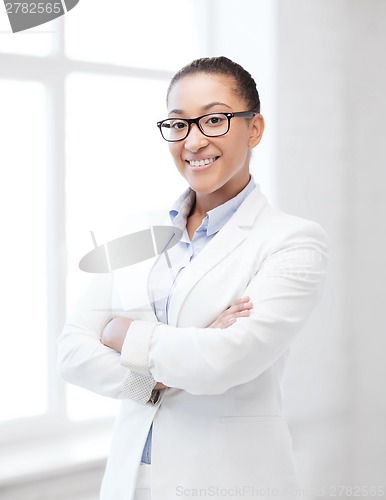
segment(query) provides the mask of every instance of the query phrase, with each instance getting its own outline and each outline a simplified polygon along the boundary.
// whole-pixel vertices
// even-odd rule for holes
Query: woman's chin
[[[185,177],[191,188],[192,189],[197,193],[199,193],[205,195],[210,194],[217,190],[221,184],[217,182],[213,179],[202,179],[204,178],[199,179],[193,178],[191,176],[187,177]]]

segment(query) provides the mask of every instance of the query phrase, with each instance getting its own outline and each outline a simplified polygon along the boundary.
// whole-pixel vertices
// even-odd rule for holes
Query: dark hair
[[[200,73],[224,75],[233,79],[236,85],[234,91],[245,100],[248,110],[253,110],[260,114],[260,101],[259,96],[255,82],[250,73],[245,70],[242,66],[223,56],[207,58],[197,59],[180,69],[173,77],[169,85],[167,93],[167,99],[174,84],[181,79],[186,76]]]

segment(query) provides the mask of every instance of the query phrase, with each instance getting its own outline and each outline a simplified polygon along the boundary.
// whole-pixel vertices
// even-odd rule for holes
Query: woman
[[[290,348],[319,299],[325,274],[327,256],[325,232],[318,224],[283,213],[269,206],[249,172],[250,151],[260,142],[264,129],[256,85],[250,74],[237,64],[224,57],[199,59],[186,66],[173,77],[167,94],[168,118],[158,123],[163,138],[168,141],[170,152],[178,170],[190,186],[177,201],[168,215],[168,221],[184,230],[182,240],[173,248],[160,256],[149,273],[145,273],[131,286],[148,285],[149,306],[140,310],[131,309],[120,286],[124,275],[99,277],[69,319],[59,340],[59,368],[62,378],[98,393],[123,400],[116,424],[101,493],[102,500],[168,500],[190,496],[214,498],[272,496],[276,498],[295,498],[298,485],[292,456],[291,439],[282,410],[280,383]],[[112,312],[120,308],[126,310],[118,315]]]

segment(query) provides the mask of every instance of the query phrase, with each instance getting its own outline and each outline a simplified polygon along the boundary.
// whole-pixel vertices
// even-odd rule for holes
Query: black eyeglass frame
[[[230,126],[230,122],[231,118],[235,117],[246,118],[251,118],[260,113],[250,110],[252,111],[236,112],[228,112],[210,113],[194,118],[189,119],[187,118],[176,118],[176,120],[180,120],[188,123],[187,133],[184,137],[179,139],[171,140],[165,138],[162,132],[162,125],[164,122],[172,120],[174,118],[170,118],[157,122],[157,125],[160,131],[162,138],[168,142],[178,142],[186,139],[189,135],[192,124],[196,124],[202,134],[207,137],[220,137],[225,135],[229,132]],[[200,120],[205,117],[212,115],[223,115],[227,117],[228,121],[228,125],[227,129],[224,133],[216,135],[209,135],[204,132],[199,123]]]

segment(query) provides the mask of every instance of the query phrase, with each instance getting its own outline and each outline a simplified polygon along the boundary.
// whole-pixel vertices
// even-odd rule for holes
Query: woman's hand
[[[155,386],[154,387],[155,390],[165,389],[169,387],[167,386],[166,386],[160,382],[157,382]]]
[[[116,317],[111,320],[105,327],[102,333],[101,342],[105,345],[121,353],[122,348],[128,329],[131,325],[132,319],[125,317]]]
[[[250,297],[246,296],[241,298],[237,300],[228,307],[225,311],[221,313],[218,317],[213,323],[209,325],[209,328],[219,328],[224,329],[230,326],[240,317],[246,317],[250,315],[250,311],[253,307],[253,305],[250,301]]]

